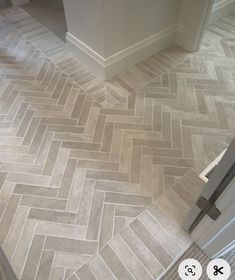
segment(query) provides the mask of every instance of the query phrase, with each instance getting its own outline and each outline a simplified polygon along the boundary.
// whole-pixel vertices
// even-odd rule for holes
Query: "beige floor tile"
[[[25,265],[22,276],[22,279],[29,280],[34,279],[38,270],[38,267],[42,253],[44,242],[44,237],[39,235],[35,235],[33,240],[31,246],[26,264]]]
[[[137,219],[130,225],[131,228],[135,233],[143,242],[145,245],[152,253],[158,260],[161,264],[165,268],[171,263],[172,259],[168,253],[165,250],[158,242],[149,231],[145,228],[141,222]]]
[[[36,275],[36,280],[40,280],[47,279],[50,277],[52,264],[53,262],[55,252],[51,251],[44,250],[42,255],[40,264],[38,270],[37,277]]]
[[[4,251],[8,258],[9,259],[11,260],[12,258],[18,243],[20,237],[24,228],[24,226],[26,222],[29,210],[29,208],[25,207],[19,207],[19,208],[15,216],[8,234],[4,245]],[[18,233],[16,236],[16,232]]]
[[[135,278],[135,279],[139,280],[144,279],[148,280],[153,279],[144,267],[142,263],[128,247],[126,243],[119,236],[110,242],[110,245],[120,257],[126,266]]]
[[[45,249],[50,250],[58,251],[62,252],[75,253],[88,255],[92,255],[96,253],[97,251],[97,242],[91,241],[79,240],[63,238],[49,236],[46,240],[45,245]]]
[[[67,212],[62,212],[50,210],[40,209],[35,208],[31,208],[29,214],[28,218],[33,220],[44,221],[55,222],[69,224],[73,224],[76,218],[76,214]]]
[[[126,228],[121,234],[121,236],[130,248],[140,260],[144,265],[153,277],[156,278],[160,275],[163,270],[163,268],[159,261],[157,260],[151,252],[143,243],[137,236],[130,228]]]
[[[134,278],[123,264],[120,260],[116,254],[109,245],[106,245],[104,249],[101,250],[100,254],[101,256],[117,278],[120,279],[126,279],[130,280],[134,279]]]
[[[89,258],[89,256],[82,255],[71,253],[72,254],[62,252],[58,252],[55,257],[54,264],[55,267],[65,267],[71,269],[75,269],[75,271],[84,265],[84,264]]]
[[[18,278],[22,278],[21,277],[24,267],[26,258],[28,255],[30,251],[31,242],[32,242],[34,236],[35,230],[37,226],[37,222],[35,221],[27,221],[25,225],[19,241],[17,246],[15,250],[14,256],[12,260],[12,266]]]
[[[98,255],[91,259],[91,260],[89,263],[89,265],[90,269],[94,272],[95,276],[98,280],[106,279],[115,280],[117,279],[114,275],[110,269],[104,261],[99,255]]]

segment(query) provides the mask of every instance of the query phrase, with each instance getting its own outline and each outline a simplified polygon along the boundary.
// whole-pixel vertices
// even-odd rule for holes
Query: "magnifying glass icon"
[[[192,268],[188,268],[188,272],[192,274],[193,272]]]

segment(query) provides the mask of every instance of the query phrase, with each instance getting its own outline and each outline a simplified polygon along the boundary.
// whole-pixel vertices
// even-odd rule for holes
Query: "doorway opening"
[[[208,13],[205,15],[206,19],[204,28],[199,36],[199,45],[205,50],[212,49],[215,42],[221,40],[226,40],[234,31],[229,27],[229,23],[232,22],[235,15],[235,1],[227,0],[214,0],[210,9],[208,9]]]

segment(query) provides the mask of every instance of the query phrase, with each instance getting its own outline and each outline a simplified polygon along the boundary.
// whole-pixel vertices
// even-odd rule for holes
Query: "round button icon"
[[[218,258],[220,259],[215,259],[210,261],[207,267],[207,274],[210,280],[228,280],[231,273],[231,269],[229,263],[223,259],[222,259]]]
[[[187,259],[186,259],[181,262],[178,268],[178,273],[179,275],[182,280],[199,280],[202,274],[202,267],[200,263],[195,259],[191,258]]]

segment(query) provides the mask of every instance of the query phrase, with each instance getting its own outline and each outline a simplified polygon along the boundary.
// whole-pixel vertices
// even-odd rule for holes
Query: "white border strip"
[[[81,50],[87,55],[90,57],[101,66],[105,68],[131,55],[136,52],[161,40],[170,35],[173,35],[176,31],[178,26],[174,25],[173,25],[151,36],[150,36],[143,40],[138,42],[106,58],[103,57],[83,42],[73,35],[71,33],[67,32],[66,36],[66,40],[74,45]]]

